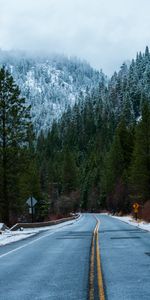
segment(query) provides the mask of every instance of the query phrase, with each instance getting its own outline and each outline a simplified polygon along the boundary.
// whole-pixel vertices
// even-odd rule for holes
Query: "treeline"
[[[56,205],[52,207],[57,211],[62,207],[62,202],[67,208],[66,200],[70,209],[82,209],[87,210],[108,209],[112,211],[118,211],[129,212],[133,202],[138,201],[143,203],[149,199],[150,163],[150,141],[149,137],[150,115],[150,56],[148,47],[147,46],[144,54],[139,53],[134,61],[132,61],[130,66],[123,64],[118,74],[114,74],[109,82],[105,81],[105,76],[100,83],[98,88],[93,89],[92,92],[87,93],[86,99],[82,99],[82,92],[79,101],[75,106],[64,114],[59,122],[53,124],[52,128],[45,137],[45,133],[41,132],[37,144],[37,153],[41,179],[41,185],[42,189],[51,199]],[[51,186],[57,187],[57,197],[53,197]]]

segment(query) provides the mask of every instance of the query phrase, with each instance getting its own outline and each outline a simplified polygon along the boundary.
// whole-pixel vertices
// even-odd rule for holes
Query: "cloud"
[[[149,19],[150,4],[149,0],[112,0],[45,0],[0,0],[0,47],[6,49],[21,49],[45,52],[55,52],[78,56],[87,60],[95,67],[99,69],[103,68],[106,73],[112,73],[125,60],[131,59],[135,56],[137,51],[143,50],[150,40],[150,17]]]

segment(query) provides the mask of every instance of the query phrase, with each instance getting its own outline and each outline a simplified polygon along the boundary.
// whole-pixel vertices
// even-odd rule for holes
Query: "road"
[[[86,214],[73,224],[64,226],[62,223],[62,228],[45,232],[35,237],[0,248],[0,300],[45,300],[50,299],[71,300],[73,299],[80,300],[88,299],[89,264],[90,256],[90,249],[92,233],[96,223],[95,219],[92,215]]]
[[[91,242],[94,229],[96,225],[96,218],[91,214],[84,214],[79,220],[63,224],[61,228],[56,227],[24,240],[6,246],[0,247],[0,300],[47,300],[45,299],[54,300],[87,300],[89,296],[89,285],[91,254]],[[99,243],[104,287],[106,300],[150,300],[150,256],[147,254],[150,253],[150,234],[146,231],[142,230],[105,215],[95,214],[100,221],[99,232]],[[94,300],[99,299],[97,292],[98,286],[96,282],[97,278],[96,263],[95,264],[95,272],[94,281],[95,287],[94,294],[95,292]]]
[[[146,231],[141,230],[137,227],[132,226],[125,223],[116,219],[106,216],[102,216],[97,215],[100,220],[99,235],[99,241],[101,257],[103,275],[103,279],[105,288],[105,299],[112,300],[150,300],[150,233]]]

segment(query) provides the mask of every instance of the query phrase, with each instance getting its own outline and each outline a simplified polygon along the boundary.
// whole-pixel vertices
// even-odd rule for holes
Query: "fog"
[[[17,49],[26,50],[34,52],[49,53],[53,52],[65,54],[71,56],[77,56],[82,59],[86,59],[92,66],[98,69],[102,68],[106,74],[110,74],[117,69],[122,63],[135,57],[137,51],[144,51],[146,45],[150,45],[150,19],[149,15],[150,9],[150,1],[148,0],[93,0],[0,0],[0,48],[5,49]]]

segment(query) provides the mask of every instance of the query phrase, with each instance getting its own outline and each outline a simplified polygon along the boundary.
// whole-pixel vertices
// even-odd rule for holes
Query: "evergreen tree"
[[[0,192],[0,207],[2,220],[8,224],[10,219],[10,214],[13,210],[18,197],[18,193],[19,179],[21,172],[23,162],[22,161],[22,149],[27,147],[27,136],[28,128],[30,124],[29,115],[29,107],[26,106],[25,99],[20,96],[20,92],[14,81],[12,77],[7,70],[3,67],[0,71],[0,164],[1,174],[0,183],[1,187]]]
[[[150,184],[150,105],[147,101],[143,103],[142,114],[142,119],[137,126],[136,131],[135,145],[134,147],[133,158],[131,168],[131,178],[132,190],[132,194],[142,202],[144,202],[149,199],[150,195],[149,182]]]
[[[115,210],[126,210],[127,206],[127,199],[128,195],[125,195],[127,188],[127,184],[128,172],[131,160],[133,145],[133,140],[132,133],[129,128],[126,127],[124,120],[122,120],[118,126],[115,133],[114,139],[109,152],[106,154],[104,164],[103,175],[102,180],[103,192],[108,200],[108,208]],[[119,191],[122,190],[122,193]]]
[[[67,148],[65,149],[64,150],[64,157],[62,169],[62,179],[63,191],[68,193],[77,188],[77,168],[75,160],[73,153],[70,152],[68,148]]]

